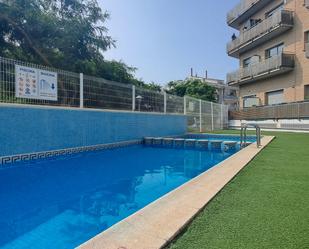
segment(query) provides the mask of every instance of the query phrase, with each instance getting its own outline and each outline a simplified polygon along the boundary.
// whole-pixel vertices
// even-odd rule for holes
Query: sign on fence
[[[16,97],[23,98],[27,98],[36,99],[57,101],[58,98],[57,93],[57,73],[28,67],[17,65],[15,65],[15,93]]]

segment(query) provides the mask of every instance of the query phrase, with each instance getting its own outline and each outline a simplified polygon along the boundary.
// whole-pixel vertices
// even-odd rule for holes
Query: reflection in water
[[[182,150],[144,147],[139,145],[129,147],[77,155],[73,157],[41,161],[18,167],[0,170],[0,228],[0,248],[24,248],[58,248],[73,248],[99,233],[153,201],[218,163],[231,155],[214,152],[191,150]]]

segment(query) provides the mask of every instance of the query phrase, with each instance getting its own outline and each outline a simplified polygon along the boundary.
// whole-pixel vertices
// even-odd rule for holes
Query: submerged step
[[[177,148],[184,148],[184,145],[185,139],[181,138],[175,138],[174,141],[174,147]]]
[[[223,142],[222,140],[212,140],[214,141],[210,141],[209,146],[209,150],[221,150],[221,146]]]
[[[173,147],[174,143],[174,139],[172,138],[163,138],[162,141],[162,145],[168,147]]]
[[[222,145],[222,146],[221,150],[223,151],[236,150],[237,148],[237,142],[235,141],[236,142],[230,141],[224,141]]]
[[[144,140],[143,141],[145,145],[153,145],[153,141],[154,137],[144,137]]]
[[[210,140],[200,139],[202,140],[197,140],[197,148],[202,149],[208,149],[209,141]]]
[[[187,148],[195,148],[196,146],[196,144],[197,140],[195,139],[185,139],[184,143],[184,147]]]
[[[144,145],[149,146],[159,147],[174,148],[185,149],[189,149],[210,150],[208,151],[215,150],[225,152],[236,150],[240,150],[241,148],[240,142],[236,141],[211,140],[205,139],[180,138],[178,137],[173,138],[169,137],[145,137],[144,140]],[[249,144],[251,143],[247,143],[247,145]]]
[[[162,145],[162,139],[164,138],[161,137],[157,137],[159,138],[153,138],[153,145],[157,146]]]

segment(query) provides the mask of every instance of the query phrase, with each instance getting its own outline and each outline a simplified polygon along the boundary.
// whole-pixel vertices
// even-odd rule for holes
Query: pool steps
[[[226,151],[235,150],[240,150],[241,146],[240,147],[240,142],[233,141],[213,140],[202,139],[182,138],[157,137],[145,137],[143,140],[144,145],[149,146],[157,147],[174,148],[193,149],[216,150],[220,150],[224,152]],[[251,143],[247,143],[248,146]]]

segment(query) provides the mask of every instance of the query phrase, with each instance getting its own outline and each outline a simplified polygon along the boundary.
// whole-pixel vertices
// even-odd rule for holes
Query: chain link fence
[[[201,132],[225,128],[228,124],[228,108],[227,106],[188,97],[181,97],[168,94],[165,92],[159,92],[153,91],[132,85],[110,81],[105,79],[66,71],[25,62],[0,57],[0,103],[7,103],[54,106],[111,110],[145,112],[188,115],[188,129],[191,131]],[[56,100],[49,100],[34,98],[22,98],[17,95],[18,88],[16,76],[16,66],[21,66],[34,69],[43,70],[57,74],[57,96]],[[25,82],[25,84],[30,84],[30,82]]]

